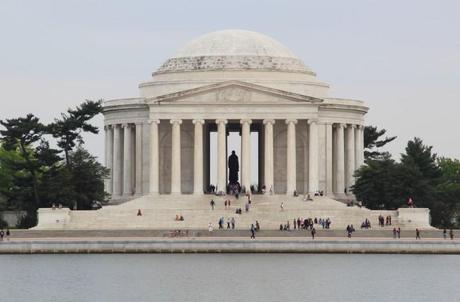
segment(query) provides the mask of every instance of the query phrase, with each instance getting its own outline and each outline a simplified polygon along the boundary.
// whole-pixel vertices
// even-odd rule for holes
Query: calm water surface
[[[259,255],[242,254],[232,255],[166,255],[151,254],[141,255],[0,255],[0,302],[39,301],[77,302],[86,301],[114,302],[137,301],[264,301],[338,301],[342,302],[377,301],[431,301],[460,301],[460,256],[410,255],[296,255],[289,254]]]

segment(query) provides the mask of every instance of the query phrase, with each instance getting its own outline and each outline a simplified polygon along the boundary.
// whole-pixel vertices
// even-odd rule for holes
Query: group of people
[[[366,218],[361,225],[361,229],[370,229],[371,227],[371,221],[370,223],[369,219]]]
[[[249,212],[252,203],[251,199],[251,195],[250,193],[246,193],[247,201],[244,206],[244,208],[245,212]],[[225,199],[224,201],[224,205],[225,209],[230,209],[231,207],[231,199]],[[214,199],[211,199],[210,204],[211,210],[214,210],[216,206],[216,201],[215,203]],[[236,208],[235,210],[235,214],[242,214],[243,211],[242,208]]]
[[[234,217],[228,218],[227,217],[226,229],[235,229],[236,222]],[[220,229],[224,229],[225,223],[225,219],[224,217],[220,217],[218,221],[219,230]],[[212,226],[211,222],[210,225]]]
[[[352,236],[352,233],[355,232],[355,229],[352,223],[351,225],[347,225],[346,230],[348,239],[349,238],[353,237]]]
[[[311,219],[313,218],[309,218],[301,219],[300,217],[296,219],[294,217],[293,221],[292,226],[293,224],[293,230],[299,230],[303,229],[313,231],[315,223],[321,225],[323,229],[329,229],[332,222],[331,222],[330,218],[322,219],[324,218],[317,218]],[[288,222],[285,224],[280,224],[279,230],[287,231],[291,231],[291,226],[290,221],[286,221]],[[316,229],[315,232],[316,234]]]
[[[268,190],[268,193],[271,195],[273,195],[273,187],[272,184]],[[267,191],[267,189],[265,185],[263,185],[261,191],[264,195]]]
[[[5,236],[6,236],[6,240],[9,241],[10,235],[10,230],[7,228],[5,232],[3,228],[1,229],[0,230],[0,241],[3,241]]]
[[[255,239],[255,233],[259,231],[260,231],[260,225],[258,221],[256,220],[255,224],[251,224],[250,233],[251,231],[251,237],[249,238],[254,239]]]
[[[382,227],[387,226],[391,226],[392,224],[392,219],[390,215],[389,215],[385,217],[381,215],[380,214],[378,218],[379,222],[379,226]]]
[[[449,236],[452,241],[454,238],[454,233],[452,227],[449,232]],[[447,239],[447,231],[445,227],[443,230],[443,238],[446,239]]]

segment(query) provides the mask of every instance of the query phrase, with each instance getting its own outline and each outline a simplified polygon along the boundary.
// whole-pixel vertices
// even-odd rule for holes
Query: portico
[[[171,94],[147,100],[149,115],[145,122],[110,124],[105,127],[107,138],[107,165],[112,164],[113,176],[107,187],[114,197],[138,194],[204,194],[210,184],[208,175],[212,167],[217,168],[217,191],[225,191],[228,182],[227,171],[227,136],[230,126],[241,132],[241,149],[237,151],[241,156],[241,185],[248,189],[253,184],[275,194],[312,193],[323,191],[325,195],[341,196],[353,183],[353,171],[362,164],[362,125],[355,122],[347,124],[333,121],[329,118],[322,118],[322,108],[326,106],[324,100],[267,89],[256,85],[233,81],[214,85]],[[251,183],[251,129],[260,129],[263,134],[259,150],[263,150],[262,177],[256,185]],[[212,130],[217,132],[217,163],[211,165],[209,155],[209,134]],[[143,129],[149,129],[149,151],[151,162],[146,168],[142,163],[143,153]],[[147,191],[142,186],[143,168],[148,169],[150,178]],[[212,96],[216,97],[211,104],[206,100]],[[247,95],[247,99],[232,97]],[[225,91],[226,98],[219,97]]]

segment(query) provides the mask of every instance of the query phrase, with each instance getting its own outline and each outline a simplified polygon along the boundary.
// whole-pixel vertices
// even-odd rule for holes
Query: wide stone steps
[[[300,197],[290,197],[282,195],[266,196],[257,195],[252,197],[252,202],[249,212],[245,212],[246,198],[232,199],[231,207],[224,209],[224,197],[184,195],[177,196],[169,195],[146,196],[118,205],[105,207],[96,211],[69,211],[70,220],[64,223],[53,225],[40,225],[39,228],[72,229],[151,229],[166,230],[177,229],[202,230],[208,228],[208,224],[212,223],[213,227],[217,228],[219,219],[223,216],[225,229],[229,218],[234,217],[237,230],[248,230],[257,220],[263,229],[278,230],[281,224],[289,223],[292,229],[293,220],[299,218],[303,219],[308,218],[330,218],[332,222],[331,229],[344,230],[349,223],[354,225],[355,229],[359,229],[362,223],[367,217],[374,228],[378,226],[378,215],[391,216],[393,224],[401,227],[414,228],[414,225],[407,225],[398,222],[397,211],[371,211],[365,208],[348,207],[343,203],[324,197],[315,197],[313,201],[305,201]],[[184,221],[175,221],[176,214],[184,216]],[[212,198],[216,204],[215,209],[211,211],[210,202]],[[241,208],[243,212],[241,215],[235,213],[237,208]],[[137,216],[138,209],[142,211],[142,216]],[[284,210],[279,206],[284,203]],[[322,228],[318,224],[316,228]],[[387,230],[393,227],[386,227]]]

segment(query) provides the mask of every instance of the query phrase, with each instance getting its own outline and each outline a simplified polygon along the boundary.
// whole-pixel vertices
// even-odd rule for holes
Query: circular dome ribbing
[[[157,73],[209,70],[244,70],[248,69],[276,71],[311,72],[303,63],[300,59],[293,54],[290,50],[275,40],[265,35],[255,32],[243,30],[225,30],[208,33],[195,39],[188,43],[158,69]]]

